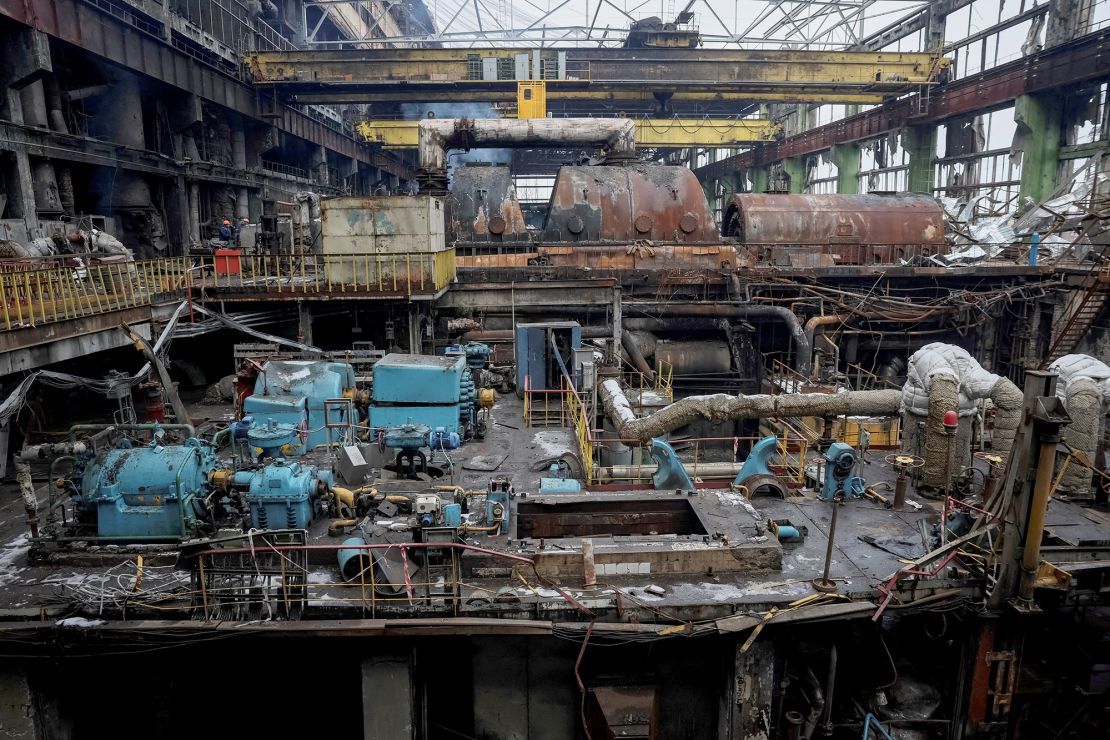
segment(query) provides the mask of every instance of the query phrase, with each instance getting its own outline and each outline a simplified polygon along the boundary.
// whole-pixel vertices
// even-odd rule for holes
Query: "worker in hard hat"
[[[223,241],[231,241],[233,234],[230,220],[224,219],[219,230],[219,238]]]

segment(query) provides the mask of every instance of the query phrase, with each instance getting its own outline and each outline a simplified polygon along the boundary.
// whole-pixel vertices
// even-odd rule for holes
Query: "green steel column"
[[[1054,95],[1024,95],[1015,100],[1015,120],[1018,126],[1028,130],[1021,168],[1020,195],[1041,202],[1050,196],[1056,188],[1062,125],[1062,107],[1060,99]]]
[[[907,191],[914,192],[932,194],[934,185],[934,177],[937,142],[937,131],[934,125],[922,125],[907,129],[906,134],[903,138],[903,143],[908,155],[909,168],[907,180]]]
[[[832,147],[830,154],[831,161],[837,169],[837,185],[836,192],[840,194],[859,194],[860,150],[855,144],[843,144]]]
[[[767,191],[769,183],[768,170],[764,167],[759,167],[748,170],[748,174],[751,184],[751,191],[754,193],[763,193]]]
[[[783,170],[789,179],[789,192],[797,194],[803,193],[805,189],[805,164],[803,158],[787,158],[782,161]]]

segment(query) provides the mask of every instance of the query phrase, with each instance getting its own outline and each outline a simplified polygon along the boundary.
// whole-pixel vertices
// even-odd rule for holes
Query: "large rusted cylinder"
[[[630,165],[626,166],[565,166],[560,169],[552,193],[544,233],[544,242],[580,242],[591,243],[648,241],[662,243],[719,243],[717,227],[703,190],[694,173],[685,167],[654,165]]]
[[[506,166],[471,164],[454,169],[450,191],[445,201],[448,242],[516,242],[527,241],[529,236],[514,185],[510,168]]]
[[[733,196],[725,211],[722,234],[749,245],[760,245],[822,247],[822,251],[833,254],[841,264],[861,264],[908,259],[920,254],[936,254],[946,252],[942,209],[934,198],[921,194],[814,195],[738,193]]]

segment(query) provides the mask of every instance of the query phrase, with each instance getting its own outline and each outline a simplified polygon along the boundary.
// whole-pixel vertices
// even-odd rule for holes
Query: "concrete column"
[[[298,341],[304,344],[313,345],[312,312],[311,306],[306,301],[298,301],[298,333],[297,337]]]
[[[422,354],[421,348],[422,346],[420,330],[420,323],[421,315],[419,307],[415,303],[410,303],[408,314],[408,339],[409,353],[414,354]]]
[[[932,125],[922,125],[907,129],[902,139],[903,145],[908,153],[909,169],[907,177],[907,190],[911,192],[923,193],[931,195],[934,187],[934,176],[937,142],[937,134],[936,127]]]
[[[612,346],[613,356],[619,360],[622,343],[622,296],[621,287],[619,285],[613,287],[612,310]]]
[[[245,187],[237,188],[235,214],[237,218],[250,217],[249,204],[249,190]]]
[[[35,720],[36,716],[32,691],[27,677],[20,669],[13,667],[0,668],[0,733],[5,737],[14,738],[18,737],[35,738],[41,736]]]
[[[63,211],[53,164],[49,160],[43,159],[35,159],[32,163],[33,182],[36,213],[44,213],[57,214]]]
[[[145,136],[142,115],[142,102],[139,82],[136,75],[121,73],[118,80],[110,86],[109,92],[105,96],[105,104],[100,107],[101,114],[91,120],[97,124],[93,133],[120,144],[145,150]]]
[[[751,192],[756,193],[763,193],[767,191],[769,183],[768,170],[763,167],[759,167],[748,170],[748,178],[751,183]]]
[[[234,121],[231,125],[232,166],[241,172],[246,170],[246,139],[243,121]]]
[[[311,163],[311,168],[312,174],[318,182],[322,183],[327,182],[327,160],[326,149],[323,147],[315,147],[312,152]]]
[[[529,736],[528,697],[529,692],[528,673],[528,652],[527,637],[506,637],[498,639],[473,640],[474,736],[504,740],[526,740]]]
[[[188,183],[188,220],[189,238],[192,243],[200,244],[201,239],[200,214],[200,201],[199,184],[195,182]]]
[[[46,101],[43,81],[39,79],[32,82],[25,86],[20,92],[22,107],[23,121],[25,125],[40,128],[49,128]]]
[[[1014,114],[1019,130],[1025,130],[1025,147],[1021,164],[1020,196],[1031,198],[1038,203],[1049,197],[1056,188],[1063,115],[1060,99],[1054,95],[1027,95],[1016,98]]]
[[[30,220],[36,219],[36,204],[34,191],[35,187],[32,174],[30,157],[23,151],[15,152],[16,173],[18,182],[18,193],[9,193],[9,207],[13,216],[28,219],[28,225],[31,226]]]
[[[411,654],[367,658],[362,664],[363,721],[363,737],[367,740],[402,740],[416,737],[415,708],[413,681],[413,662]]]
[[[746,652],[740,652],[738,644],[729,672],[728,683],[722,693],[720,717],[723,732],[718,733],[721,737],[734,738],[755,738],[766,737],[766,719],[771,716],[772,697],[774,692],[774,670],[775,656],[773,643],[768,639],[759,639]]]
[[[853,144],[844,144],[832,147],[830,151],[830,158],[837,170],[837,185],[836,192],[840,194],[859,194],[860,154],[859,148]]]
[[[805,176],[805,163],[803,158],[787,158],[782,161],[783,171],[789,179],[789,193],[799,194],[804,192],[806,187]]]

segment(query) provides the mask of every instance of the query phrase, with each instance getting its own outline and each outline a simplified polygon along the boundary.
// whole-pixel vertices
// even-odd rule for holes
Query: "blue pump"
[[[862,478],[853,474],[856,464],[855,450],[849,445],[842,442],[833,442],[823,455],[826,462],[824,479],[821,491],[818,498],[825,501],[830,501],[838,497],[847,498],[857,498],[863,495],[866,484]]]
[[[652,438],[650,456],[657,464],[657,468],[652,477],[654,488],[658,490],[694,490],[695,486],[673,447],[661,439]]]

